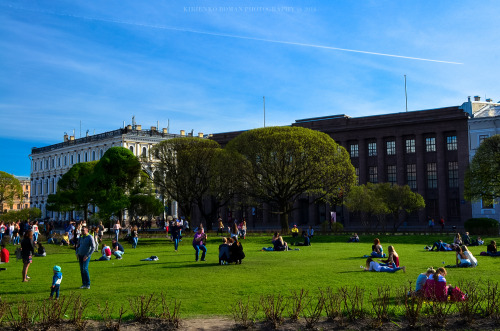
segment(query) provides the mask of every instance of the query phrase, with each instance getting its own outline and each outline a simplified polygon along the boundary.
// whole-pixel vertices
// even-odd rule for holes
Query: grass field
[[[241,265],[218,265],[218,247],[220,239],[211,234],[207,244],[207,262],[194,262],[194,250],[191,245],[192,237],[184,237],[178,252],[174,252],[173,243],[164,237],[147,239],[140,237],[138,247],[134,250],[128,242],[124,244],[125,252],[123,259],[100,262],[90,262],[91,290],[80,290],[81,282],[79,265],[71,248],[51,245],[46,245],[47,257],[34,257],[28,273],[32,280],[26,284],[21,282],[22,262],[15,259],[14,246],[7,246],[11,254],[11,262],[2,266],[8,269],[0,272],[0,297],[10,303],[19,302],[22,298],[40,300],[49,297],[52,277],[52,267],[57,264],[62,267],[63,279],[61,286],[61,295],[67,295],[71,292],[79,293],[91,302],[87,312],[87,318],[100,318],[97,311],[97,303],[103,303],[107,300],[118,306],[129,307],[129,299],[145,294],[166,292],[168,298],[181,300],[181,317],[186,318],[211,315],[230,315],[230,306],[240,298],[250,297],[257,300],[262,294],[289,294],[289,290],[304,288],[313,293],[320,288],[335,288],[345,285],[357,285],[365,288],[367,293],[375,293],[380,285],[389,285],[394,288],[416,281],[417,275],[431,266],[438,267],[455,263],[455,252],[426,252],[423,247],[441,238],[437,235],[401,236],[379,236],[385,251],[392,243],[400,256],[400,264],[407,266],[407,272],[387,273],[363,272],[359,267],[365,263],[364,254],[370,254],[373,236],[361,236],[361,243],[346,243],[347,236],[314,236],[311,247],[300,247],[300,251],[276,252],[261,251],[262,247],[270,246],[270,235],[249,236],[242,241],[246,257]],[[447,277],[448,283],[453,285],[462,280],[497,280],[500,269],[500,258],[483,257],[478,254],[486,250],[486,246],[469,247],[478,260],[478,268],[450,269]],[[139,260],[156,254],[160,261],[144,262]],[[451,242],[452,237],[443,237],[444,241]],[[96,259],[101,255],[96,252],[91,258]],[[285,237],[285,241],[292,242],[291,238]],[[490,240],[500,238],[485,238],[486,242]],[[112,240],[104,239],[109,245]]]

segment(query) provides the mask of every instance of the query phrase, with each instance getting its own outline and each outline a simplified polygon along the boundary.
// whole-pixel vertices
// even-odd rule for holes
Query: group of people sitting
[[[439,301],[447,301],[449,296],[452,301],[461,301],[465,300],[466,296],[459,288],[447,285],[446,278],[447,272],[444,267],[439,268],[435,271],[431,266],[426,272],[419,275],[416,282],[415,295],[424,297],[425,299]]]
[[[373,257],[369,257],[366,261],[366,267],[361,266],[365,271],[386,272],[395,272],[401,270],[406,273],[406,267],[404,266],[400,267],[399,260],[399,256],[394,247],[392,245],[388,247],[389,257],[385,260],[378,259],[379,262],[376,262]],[[378,244],[380,247],[380,251],[382,251],[381,245],[379,240]]]
[[[219,265],[227,264],[231,263],[240,264],[245,257],[245,256],[241,242],[235,237],[230,238],[222,237],[222,243],[219,247]]]
[[[115,239],[112,240],[112,246],[111,248],[107,245],[104,243],[102,243],[101,248],[101,252],[102,256],[98,259],[94,260],[97,261],[108,261],[110,260],[112,255],[113,255],[118,259],[122,259],[122,255],[124,254],[124,250],[123,246]]]
[[[470,232],[466,232],[462,237],[458,232],[454,238],[453,243],[449,244],[442,241],[444,240],[440,240],[434,243],[432,247],[430,246],[426,246],[425,249],[429,251],[434,251],[435,247],[437,251],[450,251],[455,250],[459,247],[463,245],[472,246],[476,246],[483,245],[484,241],[478,236],[475,240],[470,238],[469,233]]]

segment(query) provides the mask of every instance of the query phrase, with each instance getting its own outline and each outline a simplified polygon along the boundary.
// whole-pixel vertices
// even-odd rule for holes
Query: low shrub
[[[490,218],[472,218],[467,220],[464,224],[464,229],[474,235],[499,235],[499,223],[497,220]]]

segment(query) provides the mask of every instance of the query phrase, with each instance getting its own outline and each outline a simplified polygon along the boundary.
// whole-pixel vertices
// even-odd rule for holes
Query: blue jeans
[[[102,256],[96,261],[109,261],[110,259],[111,258],[106,256]]]
[[[459,267],[470,267],[471,265],[471,263],[467,261],[463,261],[465,262],[461,262],[458,266]]]
[[[380,272],[388,272],[392,273],[397,271],[401,269],[402,268],[396,267],[395,263],[392,263],[392,266],[394,267],[391,268],[387,266],[382,266],[380,270]]]
[[[434,250],[435,247],[437,250],[438,251],[442,251],[446,250],[443,248],[445,247],[443,243],[437,242],[435,242],[432,247],[431,250]]]
[[[33,233],[33,241],[36,242],[38,241],[38,237],[39,233],[38,232],[34,232],[36,233]]]
[[[120,230],[115,230],[115,237],[116,241],[119,241],[119,236]]]
[[[113,254],[114,255],[118,258],[123,257],[121,256],[125,253],[122,251],[114,251]]]
[[[60,285],[55,285],[53,289],[52,287],[51,290],[50,298],[52,298],[55,293],[55,299],[59,298],[59,293]]]
[[[138,237],[134,237],[133,240],[133,242],[132,247],[135,248],[136,248],[138,241]]]
[[[88,267],[91,259],[90,257],[85,261],[83,260],[84,256],[78,255],[82,280],[82,285],[85,286],[90,286],[90,279]]]
[[[175,238],[173,239],[174,243],[174,246],[176,251],[178,250],[179,240],[179,238]]]
[[[195,253],[195,260],[198,261],[199,255],[199,251],[201,250],[202,252],[201,261],[205,261],[205,257],[207,250],[205,246],[203,245],[194,245]]]

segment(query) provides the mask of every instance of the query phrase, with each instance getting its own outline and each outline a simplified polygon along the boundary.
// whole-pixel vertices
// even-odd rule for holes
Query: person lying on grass
[[[425,247],[430,251],[434,251],[434,248],[436,248],[436,251],[451,251],[455,249],[457,245],[453,244],[448,244],[442,241],[442,240],[438,240],[440,241],[434,243],[432,247],[432,248],[429,249],[430,246]]]
[[[393,273],[400,270],[403,270],[403,272],[406,272],[406,268],[405,266],[401,267],[397,267],[393,262],[392,267],[386,266],[381,266],[378,262],[374,261],[370,256],[366,261],[366,266],[363,271],[387,272]]]

